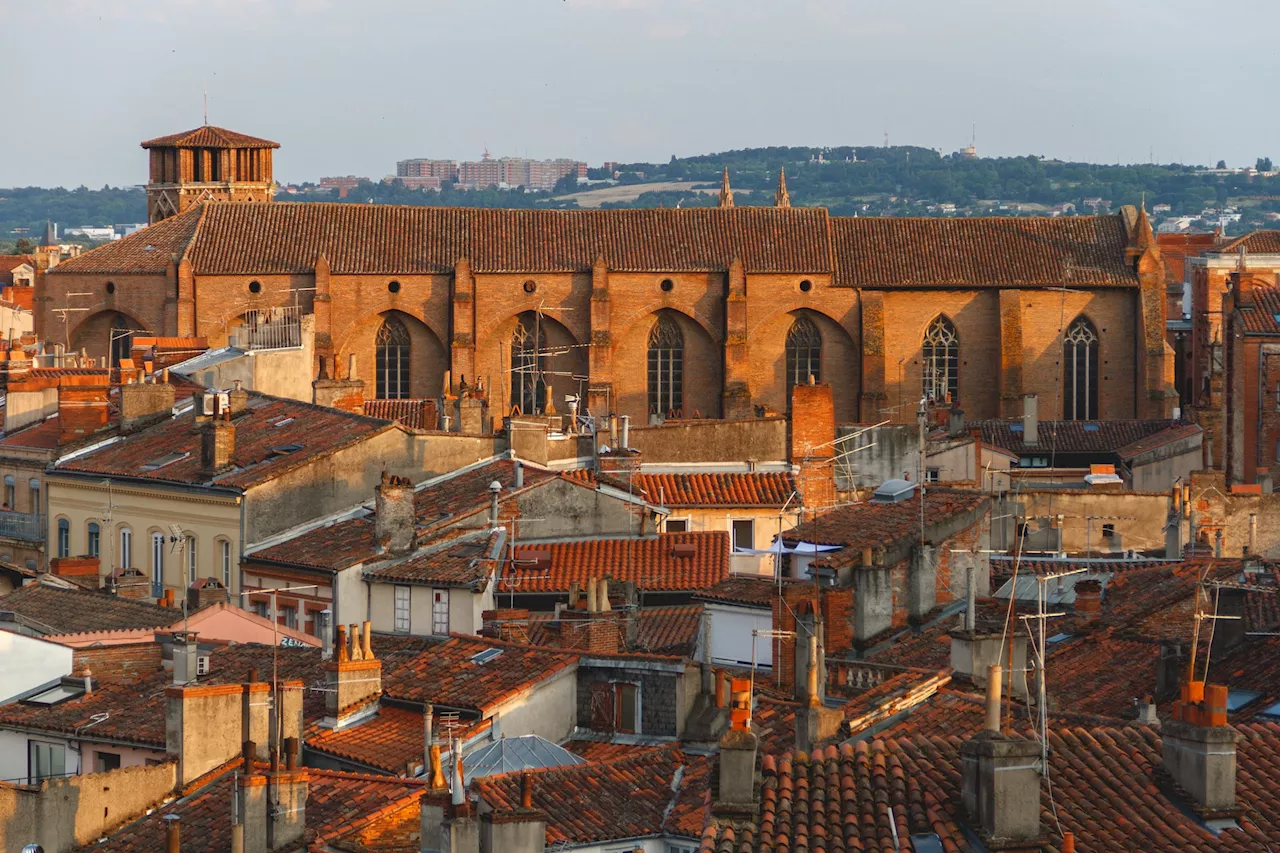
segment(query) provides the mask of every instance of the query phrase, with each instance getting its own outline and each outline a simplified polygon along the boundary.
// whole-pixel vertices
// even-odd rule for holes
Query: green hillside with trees
[[[1236,231],[1264,223],[1267,213],[1280,211],[1280,177],[1271,174],[1271,159],[1260,156],[1253,172],[1178,165],[1109,165],[1065,162],[1034,157],[966,158],[917,147],[860,147],[822,148],[775,147],[746,149],[671,160],[665,163],[620,164],[613,173],[590,169],[589,179],[614,181],[616,186],[634,185],[634,198],[602,203],[603,207],[702,206],[716,204],[715,194],[695,190],[716,188],[727,166],[738,205],[771,204],[779,168],[784,168],[793,205],[826,206],[835,215],[1029,215],[1072,204],[1078,213],[1091,212],[1088,200],[1110,202],[1110,210],[1145,199],[1149,209],[1158,204],[1171,205],[1166,215],[1194,216],[1204,209],[1234,205],[1242,217]],[[0,250],[11,250],[17,239],[38,237],[47,218],[65,228],[145,221],[145,193],[141,188],[52,189],[28,188],[0,189]],[[363,181],[344,200],[304,183],[300,192],[276,196],[279,200],[511,208],[576,208],[579,202],[565,196],[599,186],[582,187],[570,176],[551,193],[496,189],[467,191],[447,185],[442,191],[413,190],[396,183]],[[644,191],[643,185],[693,181],[693,185]]]

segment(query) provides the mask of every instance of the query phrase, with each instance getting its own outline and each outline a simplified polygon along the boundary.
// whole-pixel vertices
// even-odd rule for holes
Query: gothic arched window
[[[119,367],[121,360],[131,358],[133,332],[127,319],[123,314],[116,314],[113,320],[110,339],[111,367]]]
[[[379,329],[376,338],[376,397],[382,399],[403,399],[410,397],[409,382],[411,344],[409,332],[402,321],[395,317],[388,317]]]
[[[959,338],[956,329],[949,319],[940,315],[931,322],[924,336],[922,346],[923,378],[923,390],[925,397],[937,402],[958,401]]]
[[[536,317],[527,315],[521,317],[513,334],[511,345],[511,396],[512,406],[518,406],[522,414],[538,414],[542,408],[545,392],[545,358],[546,346],[545,335]]]
[[[1093,325],[1085,317],[1078,317],[1069,327],[1064,335],[1064,352],[1063,417],[1068,420],[1098,420],[1098,364],[1099,335]]]
[[[822,340],[820,332],[815,323],[808,318],[801,316],[794,321],[787,336],[785,349],[788,393],[796,385],[806,384],[811,376],[815,382],[821,382],[821,356]]]
[[[680,417],[683,406],[683,336],[677,324],[668,316],[661,316],[651,331],[648,340],[648,404],[650,413]]]

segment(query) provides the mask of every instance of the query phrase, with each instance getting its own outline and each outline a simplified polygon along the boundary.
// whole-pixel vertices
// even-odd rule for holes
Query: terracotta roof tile
[[[249,406],[231,418],[236,430],[232,469],[212,478],[202,474],[202,432],[192,411],[165,420],[99,450],[62,462],[56,470],[163,481],[246,489],[283,475],[296,468],[397,427],[387,422],[296,401],[257,395],[251,397]],[[144,468],[173,453],[188,455],[150,470]]]
[[[1280,230],[1257,230],[1227,242],[1212,251],[1217,254],[1228,255],[1237,253],[1241,247],[1245,248],[1247,253],[1256,254],[1275,254],[1280,253]]]
[[[10,611],[16,614],[19,620],[42,634],[53,635],[113,630],[168,627],[182,619],[182,611],[104,593],[78,589],[64,589],[36,582],[28,584],[0,598],[0,611]]]
[[[497,561],[491,556],[500,538],[500,532],[486,529],[439,536],[411,557],[367,572],[365,578],[378,582],[431,584],[441,586],[481,587],[495,569]]]
[[[771,608],[778,595],[779,587],[778,581],[764,577],[741,575],[733,575],[698,593],[696,599],[703,601],[745,605],[754,607]],[[782,585],[791,585],[809,582],[789,579],[782,579]]]
[[[622,743],[617,743],[607,740],[574,739],[560,744],[567,750],[591,762],[610,762],[663,748],[658,746],[645,746]]]
[[[140,230],[120,240],[114,241],[65,261],[48,271],[48,275],[80,273],[159,274],[166,272],[172,256],[182,256],[191,242],[200,220],[202,208],[197,207]]]
[[[825,555],[817,562],[839,568],[861,562],[863,547],[875,547],[919,535],[921,514],[919,494],[909,499],[892,503],[865,502],[833,510],[782,533],[784,542],[806,542],[823,545],[840,546],[843,550]],[[982,513],[989,510],[989,498],[981,493],[931,487],[925,495],[925,523],[929,526],[939,524],[963,513]]]
[[[639,611],[639,626],[636,647],[630,651],[682,657],[692,655],[697,643],[701,624],[702,606],[698,604],[645,608]],[[564,648],[561,630],[561,622],[549,614],[533,614],[528,621],[528,641],[533,645]],[[574,638],[585,646],[586,635],[578,631]],[[573,644],[568,649],[575,650]]]
[[[367,416],[396,422],[409,429],[432,430],[437,429],[436,401],[431,399],[375,399],[363,401],[363,413]]]
[[[783,507],[798,489],[795,479],[790,473],[772,472],[743,473],[636,474],[633,479],[635,486],[652,503],[673,508],[698,507]]]
[[[1258,334],[1280,334],[1280,302],[1280,289],[1270,286],[1254,286],[1251,291],[1255,305],[1238,306],[1238,316],[1246,332]]]
[[[624,582],[631,581],[648,591],[679,591],[705,589],[728,577],[730,572],[728,534],[722,531],[661,534],[647,538],[581,540],[516,547],[516,559],[522,559],[532,552],[544,552],[550,555],[550,570],[504,568],[504,584],[512,578],[518,579],[517,589],[522,592],[567,592],[572,581],[584,585],[592,577],[607,577]],[[693,555],[685,556],[678,550],[682,546],[693,546]]]
[[[1217,239],[1213,233],[1156,233],[1156,240],[1166,272],[1166,282],[1181,284],[1185,278],[1185,260],[1188,256],[1195,257],[1213,250]]]
[[[307,748],[395,775],[407,775],[409,763],[421,767],[424,754],[424,723],[422,711],[382,705],[374,717],[337,730],[324,728],[317,723],[308,727],[305,736],[305,744]],[[466,741],[490,728],[492,720],[470,721],[464,729],[454,731],[454,735]]]
[[[0,706],[0,726],[14,727],[66,734],[74,733],[80,728],[93,724],[92,732],[85,731],[85,736],[120,741],[142,747],[163,750],[166,745],[164,688],[171,682],[171,676],[162,671],[156,671],[144,679],[128,682],[100,682],[90,693],[51,706],[16,703]]]
[[[585,845],[617,840],[656,836],[662,833],[668,812],[675,798],[673,790],[678,772],[689,761],[677,746],[670,746],[607,762],[589,763],[572,767],[529,771],[532,782],[532,806],[547,814],[546,843],[549,848],[557,844]],[[471,790],[495,810],[509,811],[518,808],[521,800],[522,774],[512,773],[487,777],[473,781]]]
[[[431,702],[452,708],[468,710],[484,714],[505,702],[576,663],[577,655],[536,647],[457,635],[421,654],[400,654],[383,657],[383,695],[392,700],[412,702]],[[490,649],[499,649],[502,653],[482,663],[472,660],[476,655]]]
[[[1137,275],[1125,261],[1126,235],[1120,215],[1105,216],[968,218],[964,219],[871,217],[835,217],[831,218],[837,285],[863,288],[1092,286],[1137,287]]]
[[[163,136],[142,142],[141,147],[147,149],[155,147],[218,148],[280,148],[279,143],[250,136],[207,124],[198,128],[184,132]]]
[[[1135,446],[1141,448],[1130,453],[1134,455],[1146,448],[1142,443],[1155,440],[1164,443],[1162,433],[1172,429],[1177,438],[1197,432],[1199,427],[1187,431],[1187,426],[1177,420],[1149,420],[1067,421],[1043,421],[1039,424],[1037,444],[1031,448],[1023,443],[1022,423],[1016,420],[991,420],[972,422],[968,426],[980,428],[984,443],[1005,449],[1016,454],[1049,455],[1054,452],[1066,454],[1085,453],[1118,453]]]

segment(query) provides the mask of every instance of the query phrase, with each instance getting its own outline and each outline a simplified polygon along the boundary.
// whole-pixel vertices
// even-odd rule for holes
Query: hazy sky
[[[0,137],[0,186],[136,184],[147,176],[140,140],[200,125],[203,86],[209,85],[209,122],[278,141],[276,177],[285,182],[348,174],[377,177],[393,172],[396,159],[419,156],[474,160],[482,154],[634,161],[763,145],[880,144],[887,128],[891,142],[954,150],[967,143],[974,122],[980,154],[1033,154],[1108,162],[1179,162],[1250,164],[1260,155],[1279,156],[1280,111],[1274,110],[1280,66],[1274,33],[1275,0],[848,0],[99,0],[0,0],[0,83],[9,107]]]

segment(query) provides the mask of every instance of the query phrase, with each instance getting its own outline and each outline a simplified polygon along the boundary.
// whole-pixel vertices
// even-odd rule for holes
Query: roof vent
[[[691,558],[697,556],[697,545],[690,543],[673,544],[672,553],[673,557],[680,558]]]
[[[910,481],[901,479],[892,479],[884,482],[874,492],[869,502],[878,504],[893,503],[909,500],[914,496],[916,485]]]

